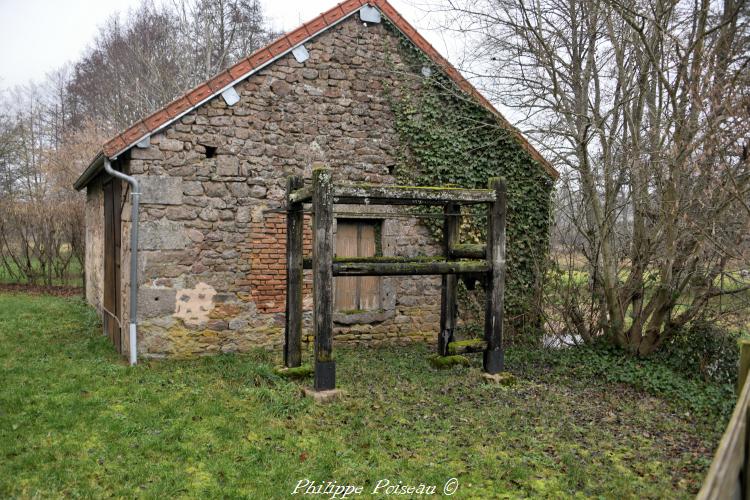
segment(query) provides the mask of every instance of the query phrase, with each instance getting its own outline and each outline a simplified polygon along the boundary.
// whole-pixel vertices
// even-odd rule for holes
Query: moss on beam
[[[450,342],[448,345],[448,353],[452,355],[475,352],[481,352],[486,348],[487,342],[482,339],[471,339],[467,340]]]
[[[394,256],[381,256],[359,257],[333,257],[333,263],[416,263],[429,262],[444,261],[446,257],[440,256],[434,256],[421,255],[412,257]]]
[[[490,269],[486,260],[473,260],[453,261],[438,260],[426,262],[416,262],[412,261],[402,262],[333,262],[333,276],[386,276],[411,275],[472,274],[486,272]]]
[[[482,203],[489,203],[495,201],[495,195],[492,191],[485,189],[470,189],[443,187],[397,186],[384,185],[364,186],[340,185],[334,187],[334,195],[335,203],[356,204],[361,203],[365,204],[406,205],[439,205],[447,203],[471,204]]]

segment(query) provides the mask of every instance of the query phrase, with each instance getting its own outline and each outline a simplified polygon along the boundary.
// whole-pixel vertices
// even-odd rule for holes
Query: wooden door
[[[371,276],[339,277],[334,279],[335,291],[335,298],[334,307],[336,311],[375,310],[380,308],[380,277]],[[377,222],[369,221],[337,221],[336,246],[335,252],[337,257],[371,257],[377,255],[376,234]]]
[[[105,332],[115,347],[118,353],[122,353],[121,330],[119,322],[121,317],[121,287],[120,264],[121,234],[121,182],[116,179],[110,179],[103,185],[104,193],[104,290],[103,304],[104,310],[103,319]]]

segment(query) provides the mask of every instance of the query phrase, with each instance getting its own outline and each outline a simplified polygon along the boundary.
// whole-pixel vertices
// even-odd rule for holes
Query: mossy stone
[[[429,363],[433,368],[440,369],[448,369],[454,366],[459,365],[466,366],[470,366],[470,360],[464,356],[460,355],[451,355],[447,356],[433,355],[428,358]]]
[[[310,365],[305,364],[298,367],[278,367],[274,369],[275,373],[280,376],[292,379],[301,379],[309,377],[313,375],[314,371]]]
[[[482,376],[486,383],[494,384],[504,386],[510,386],[515,385],[518,381],[515,375],[509,372],[501,372],[496,374],[482,373]]]

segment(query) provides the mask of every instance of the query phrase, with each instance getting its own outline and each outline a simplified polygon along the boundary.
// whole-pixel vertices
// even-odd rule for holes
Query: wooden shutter
[[[334,279],[335,293],[335,299],[334,304],[335,310],[341,311],[354,310],[359,309],[357,298],[358,277],[338,277]],[[357,248],[358,232],[358,226],[355,224],[338,222],[337,226],[335,251],[336,256],[345,257],[354,257],[358,256]]]
[[[374,310],[380,308],[380,277],[364,276],[360,277],[338,277],[334,279],[335,293],[335,310],[340,311],[363,310]],[[336,236],[336,257],[371,257],[376,255],[376,223],[371,221],[338,221]]]

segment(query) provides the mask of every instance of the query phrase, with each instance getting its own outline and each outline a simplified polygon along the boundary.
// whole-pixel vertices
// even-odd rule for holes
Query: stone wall
[[[94,180],[87,188],[85,207],[85,290],[87,300],[100,312],[103,302],[104,242],[104,210],[102,185],[100,180]]]
[[[354,16],[305,44],[311,59],[299,64],[290,53],[236,86],[242,100],[230,107],[218,96],[152,137],[147,149],[134,148],[121,164],[124,170],[139,177],[143,185],[139,269],[141,279],[139,296],[140,350],[143,355],[158,357],[241,351],[260,346],[280,347],[283,341],[285,233],[282,215],[286,177],[299,174],[309,180],[313,161],[321,161],[333,168],[335,181],[396,183],[391,171],[401,148],[385,90],[398,81],[418,86],[423,76],[411,73],[401,59],[399,38],[383,24],[364,25]],[[353,343],[434,341],[439,323],[439,278],[435,277],[382,278],[382,310],[336,316],[335,341]],[[383,255],[437,254],[439,250],[426,228],[413,217],[384,220],[381,232]],[[339,216],[379,218],[360,207],[339,207]],[[127,255],[123,255],[124,308],[127,312]],[[305,340],[311,341],[310,314],[305,317]],[[308,293],[304,302],[308,311],[312,304]],[[122,216],[130,213],[126,203]]]

